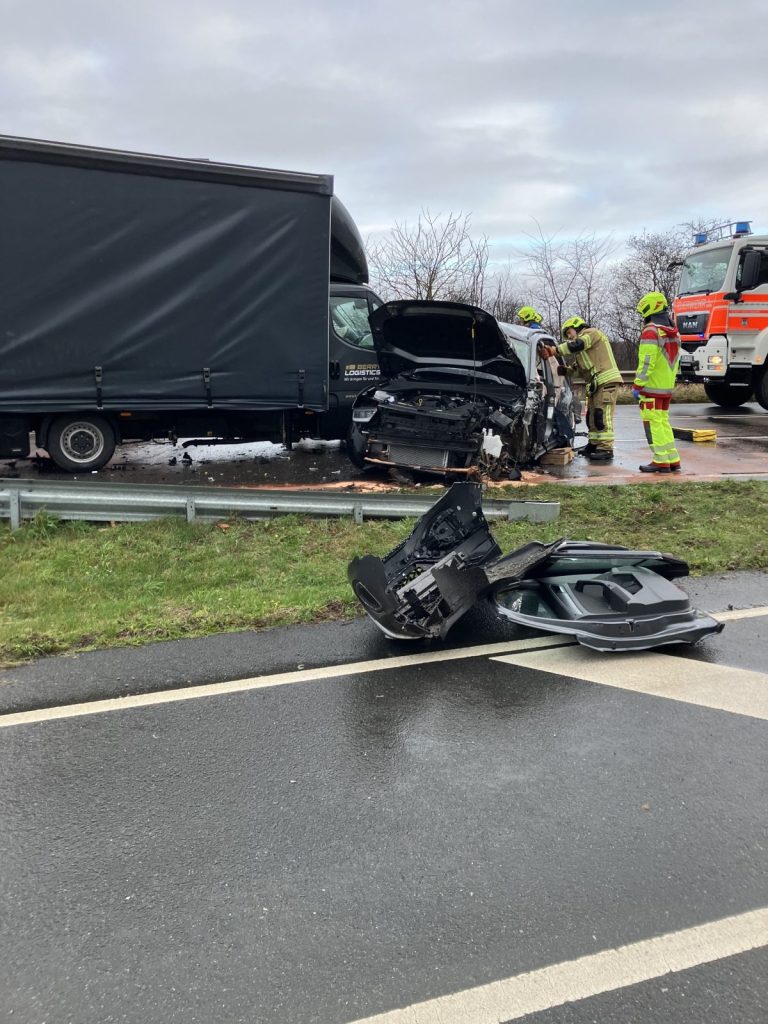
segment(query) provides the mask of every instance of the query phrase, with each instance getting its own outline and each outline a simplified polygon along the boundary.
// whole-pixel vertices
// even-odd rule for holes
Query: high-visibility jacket
[[[589,390],[593,391],[600,387],[622,383],[622,378],[617,366],[610,342],[606,335],[595,327],[585,327],[579,331],[576,338],[556,346],[558,353],[567,360],[570,372],[581,371],[589,385]]]
[[[640,339],[637,369],[633,386],[644,395],[659,396],[669,395],[673,392],[678,371],[681,347],[677,329],[672,325],[649,322],[643,328]]]

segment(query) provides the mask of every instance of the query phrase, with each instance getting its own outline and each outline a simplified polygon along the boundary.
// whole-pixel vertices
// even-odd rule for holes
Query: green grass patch
[[[6,666],[50,654],[207,635],[212,633],[348,617],[360,613],[346,580],[346,566],[353,554],[385,554],[408,534],[414,523],[373,521],[357,526],[347,519],[319,520],[293,516],[252,523],[237,521],[219,525],[189,524],[181,520],[110,526],[59,522],[43,514],[16,532],[0,527],[0,665]],[[549,540],[564,536],[667,551],[687,559],[694,574],[768,568],[768,537],[754,525],[762,522],[768,495],[768,483],[728,481],[717,483],[568,487],[552,485],[489,491],[489,497],[561,501],[561,518],[552,524],[509,523],[493,525],[502,550],[508,551],[532,539]]]

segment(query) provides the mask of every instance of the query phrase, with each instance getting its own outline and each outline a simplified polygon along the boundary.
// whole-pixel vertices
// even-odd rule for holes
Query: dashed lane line
[[[497,656],[492,660],[629,691],[641,693],[760,719],[768,720],[768,674],[653,652],[620,655],[612,659],[598,658],[581,646],[559,651],[543,651],[534,656],[525,653]]]
[[[725,622],[737,620],[768,616],[768,607],[753,607],[755,608],[735,609],[719,612],[711,613],[718,621]]]
[[[495,982],[358,1020],[352,1024],[496,1024],[517,1020],[527,1015],[703,965],[768,945],[768,906],[741,914],[553,965]]]
[[[571,638],[549,636],[463,648],[459,648],[309,669],[174,689],[0,715],[0,728],[37,723],[101,713],[128,710],[167,703],[243,692],[253,690],[409,667],[479,657],[491,657],[505,652],[535,650],[573,644]]]
[[[533,659],[530,667],[545,668],[537,651],[545,652],[552,648],[576,647],[570,637],[551,636],[438,651],[295,671],[127,696],[0,715],[0,728],[33,724],[88,715],[127,710],[162,704],[242,692],[264,688],[321,680],[436,663],[480,657],[503,660],[505,655],[523,655],[528,651]],[[721,621],[757,617],[768,617],[768,606],[711,613]],[[586,658],[605,665],[618,664],[613,656],[605,658],[584,652]],[[623,666],[629,659],[643,655],[618,655]],[[685,661],[681,658],[669,658],[674,662]],[[593,681],[605,682],[602,678]],[[707,666],[707,672],[714,666]]]

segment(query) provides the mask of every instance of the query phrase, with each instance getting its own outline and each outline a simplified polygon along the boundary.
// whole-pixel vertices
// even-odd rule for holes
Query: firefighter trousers
[[[588,440],[596,450],[613,451],[615,437],[614,428],[614,418],[619,386],[612,384],[594,389],[587,397],[587,408],[586,421],[588,429]]]
[[[640,413],[647,441],[651,449],[654,464],[664,466],[680,464],[680,457],[675,445],[674,435],[669,419],[670,396],[643,396],[639,400]]]

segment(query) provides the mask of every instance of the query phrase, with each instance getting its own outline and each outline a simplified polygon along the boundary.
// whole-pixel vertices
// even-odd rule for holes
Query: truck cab
[[[383,302],[368,285],[369,270],[363,241],[357,226],[341,201],[334,195],[331,206],[331,234],[328,345],[328,395],[327,410],[323,412],[299,411],[289,416],[286,441],[290,442],[298,437],[315,437],[330,440],[346,438],[351,424],[352,406],[358,393],[381,378],[368,318]]]
[[[303,435],[330,439],[345,439],[351,423],[352,405],[359,392],[380,379],[380,371],[373,342],[369,320],[370,315],[382,305],[382,300],[365,284],[355,284],[348,282],[331,282],[329,300],[329,396],[327,412],[305,415]]]
[[[703,382],[709,400],[726,408],[737,407],[753,397],[768,411],[768,235],[752,235],[749,222],[741,221],[719,226],[709,233],[696,235],[696,244],[684,259],[673,309],[682,347],[680,372],[684,380]]]

